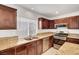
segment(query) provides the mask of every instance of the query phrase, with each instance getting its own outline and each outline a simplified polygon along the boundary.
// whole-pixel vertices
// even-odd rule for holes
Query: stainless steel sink
[[[36,36],[29,36],[24,38],[25,40],[29,40],[38,39],[38,37]]]

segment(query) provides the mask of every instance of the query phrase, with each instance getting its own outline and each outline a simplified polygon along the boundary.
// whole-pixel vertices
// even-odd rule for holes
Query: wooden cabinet
[[[27,54],[30,55],[36,55],[36,41],[29,43],[26,45],[27,50]]]
[[[50,36],[49,39],[49,48],[53,47],[53,36]]]
[[[16,9],[12,8],[2,5],[0,5],[0,29],[16,29],[16,15],[17,17]]]
[[[47,51],[49,48],[49,37],[47,37],[43,39],[43,52]]]
[[[56,19],[54,23],[57,24],[67,24],[65,25],[69,28],[67,29],[79,29],[79,16],[70,16],[72,17],[67,17],[59,19]]]
[[[50,20],[43,18],[38,18],[38,28],[41,29],[54,29],[54,20]]]
[[[69,17],[68,20],[68,25],[69,23],[68,28],[71,29],[79,29],[79,16],[72,16],[74,17]]]
[[[67,40],[65,41],[69,42],[79,44],[79,39],[73,38],[67,38]]]
[[[16,55],[27,55],[26,45],[22,45],[15,47],[16,51]]]
[[[15,48],[11,48],[7,49],[0,51],[0,55],[15,55]]]
[[[37,55],[39,55],[43,53],[43,40],[41,39],[42,40],[38,40],[37,43]]]
[[[49,26],[48,21],[47,19],[43,18],[39,18],[38,21],[38,25],[39,29],[48,29]]]
[[[67,23],[67,20],[63,18],[59,19],[55,19],[55,24],[58,24]]]
[[[49,24],[49,28],[47,29],[54,29],[54,20],[48,20]]]
[[[44,52],[48,50],[48,49],[52,47],[53,43],[53,36],[49,36],[51,37],[47,37],[43,39],[41,39],[27,43],[16,46],[11,48],[5,49],[1,51],[0,50],[0,55],[40,55]]]

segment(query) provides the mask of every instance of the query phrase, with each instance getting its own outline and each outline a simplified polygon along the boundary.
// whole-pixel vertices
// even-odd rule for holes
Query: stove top
[[[66,37],[69,35],[66,33],[56,33],[55,36]]]

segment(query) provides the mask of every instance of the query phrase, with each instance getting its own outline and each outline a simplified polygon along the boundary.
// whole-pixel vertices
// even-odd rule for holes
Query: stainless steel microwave
[[[58,28],[67,27],[68,24],[66,23],[58,23],[60,24],[55,24],[55,28]]]

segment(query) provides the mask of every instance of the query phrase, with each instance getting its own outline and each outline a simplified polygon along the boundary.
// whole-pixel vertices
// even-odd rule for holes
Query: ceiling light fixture
[[[56,11],[56,15],[57,14],[60,12]]]
[[[34,10],[34,8],[30,8],[33,10]]]

